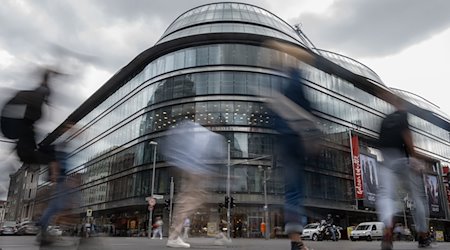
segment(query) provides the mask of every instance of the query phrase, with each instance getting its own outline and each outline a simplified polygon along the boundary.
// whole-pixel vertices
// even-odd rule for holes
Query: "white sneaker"
[[[176,238],[178,239],[173,240],[169,239],[166,245],[167,247],[180,248],[190,248],[190,244],[186,243],[179,237]]]

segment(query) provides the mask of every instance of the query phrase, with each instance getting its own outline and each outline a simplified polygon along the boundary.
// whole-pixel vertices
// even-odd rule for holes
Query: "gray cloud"
[[[352,57],[378,57],[397,53],[412,45],[425,40],[447,28],[450,23],[450,16],[448,12],[450,8],[450,1],[442,0],[423,1],[419,0],[400,0],[394,1],[386,0],[370,1],[348,0],[340,0],[334,2],[325,14],[305,13],[289,21],[293,23],[301,23],[304,31],[317,47],[325,49],[338,49]]]

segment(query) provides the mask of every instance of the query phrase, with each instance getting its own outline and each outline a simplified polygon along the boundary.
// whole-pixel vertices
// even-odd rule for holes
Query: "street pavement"
[[[87,250],[133,250],[152,249],[150,250],[171,249],[165,247],[168,238],[161,240],[157,239],[118,237],[92,237],[94,238],[84,239],[80,242],[78,249]],[[288,239],[273,239],[269,240],[259,239],[233,239],[232,245],[228,246],[215,246],[213,238],[191,238],[187,240],[191,245],[191,249],[228,249],[232,250],[236,249],[249,250],[277,250],[290,249],[290,245]],[[354,242],[346,240],[336,242],[329,241],[319,242],[306,241],[307,245],[314,250],[333,250],[337,249],[342,250],[380,250],[380,241],[374,241],[370,242],[364,241]],[[35,241],[33,236],[0,236],[0,250],[37,250],[40,248],[35,245]],[[406,250],[417,249],[417,242],[394,242],[394,250]],[[450,250],[450,242],[434,243],[430,249],[441,250]],[[66,250],[77,249],[74,247],[62,245],[44,249],[51,250],[62,249]],[[69,240],[69,238],[64,239]]]

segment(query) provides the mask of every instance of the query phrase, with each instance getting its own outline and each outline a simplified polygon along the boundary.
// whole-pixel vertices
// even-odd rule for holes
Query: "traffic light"
[[[229,197],[231,198],[230,201],[230,208],[234,208],[236,205],[234,202],[234,198],[233,197]]]
[[[168,209],[169,211],[170,205],[170,199],[165,199],[165,205],[164,205],[166,209]]]
[[[229,201],[229,197],[227,196],[225,196],[225,200],[224,204],[227,209],[228,207]]]

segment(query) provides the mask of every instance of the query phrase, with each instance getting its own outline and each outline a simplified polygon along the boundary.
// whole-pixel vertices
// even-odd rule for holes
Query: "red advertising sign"
[[[354,173],[355,183],[355,194],[357,199],[361,199],[364,198],[364,192],[362,176],[361,165],[360,166],[359,141],[357,135],[353,135],[351,139],[352,151],[352,160]]]

